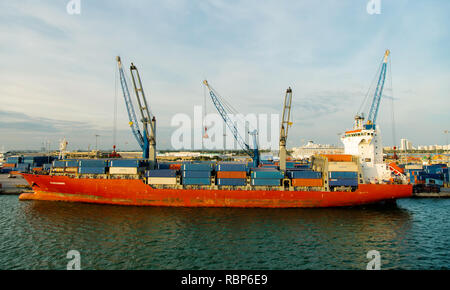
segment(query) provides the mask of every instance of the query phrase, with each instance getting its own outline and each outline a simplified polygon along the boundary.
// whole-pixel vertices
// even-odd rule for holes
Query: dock
[[[31,189],[26,181],[22,176],[18,175],[13,175],[16,177],[14,178],[8,178],[8,174],[0,174],[0,185],[1,183],[0,191],[0,195],[20,195],[20,194],[25,192],[29,192]]]

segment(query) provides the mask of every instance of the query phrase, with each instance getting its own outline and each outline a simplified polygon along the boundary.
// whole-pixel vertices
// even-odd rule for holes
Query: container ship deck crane
[[[221,101],[219,95],[209,84],[206,79],[202,83],[208,88],[210,95],[211,99],[214,105],[232,134],[239,145],[243,149],[245,153],[251,157],[253,163],[253,167],[258,167],[260,164],[260,154],[258,146],[257,137],[257,130],[248,133],[253,137],[254,148],[252,150],[250,147],[245,141],[243,137],[240,135],[236,126],[229,116],[230,112],[226,108]]]
[[[132,63],[130,67],[130,71],[134,88],[143,126],[143,134],[141,132],[129,91],[120,56],[117,56],[118,67],[119,71],[120,81],[125,102],[129,119],[129,124],[136,140],[143,151],[143,158],[149,160],[151,164],[155,164],[156,160],[156,118],[151,113],[149,109],[138,70],[134,64]]]
[[[280,163],[280,170],[285,171],[286,169],[286,160],[287,154],[286,145],[288,134],[288,130],[292,123],[290,120],[290,116],[292,100],[292,89],[289,87],[286,91],[284,102],[282,117],[281,127],[280,132],[279,151]]]

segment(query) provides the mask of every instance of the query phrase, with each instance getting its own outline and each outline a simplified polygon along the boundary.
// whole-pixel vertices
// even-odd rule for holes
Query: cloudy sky
[[[449,100],[450,82],[450,21],[448,17],[450,0],[381,0],[381,14],[368,14],[366,10],[367,0],[303,0],[287,1],[183,0],[149,1],[81,0],[81,14],[67,14],[66,6],[69,0],[18,0],[0,2],[0,143],[8,149],[39,149],[48,139],[56,149],[58,139],[65,136],[69,142],[69,149],[94,149],[96,133],[99,148],[110,149],[113,143],[114,104],[117,100],[117,144],[119,149],[138,149],[131,133],[121,92],[116,90],[116,55],[121,55],[126,65],[133,61],[140,70],[149,103],[158,120],[158,148],[170,148],[170,135],[177,127],[171,127],[171,118],[178,113],[193,114],[194,105],[203,105],[205,92],[201,82],[205,78],[242,113],[281,113],[284,92],[289,85],[293,88],[293,123],[288,142],[289,147],[300,145],[307,140],[323,143],[339,144],[338,133],[351,128],[354,115],[358,110],[376,73],[385,50],[390,48],[392,73],[385,93],[392,98],[382,99],[378,123],[382,131],[385,145],[393,145],[392,112],[394,107],[396,139],[408,138],[415,144],[443,144],[446,139],[442,131],[450,128]],[[207,112],[215,112],[208,99]]]

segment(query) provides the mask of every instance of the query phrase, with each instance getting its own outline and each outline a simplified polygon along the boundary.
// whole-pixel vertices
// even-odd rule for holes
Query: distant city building
[[[305,145],[300,147],[296,147],[292,148],[293,154],[292,152],[292,157],[296,159],[302,159],[311,157],[312,155],[319,154],[343,154],[344,152],[344,148],[342,147],[337,147],[333,145],[324,144],[316,144],[312,141],[307,141],[309,142]]]
[[[409,140],[405,139],[401,139],[401,140],[400,144],[401,142],[400,150],[404,151],[408,150],[412,150],[414,149],[411,142]]]

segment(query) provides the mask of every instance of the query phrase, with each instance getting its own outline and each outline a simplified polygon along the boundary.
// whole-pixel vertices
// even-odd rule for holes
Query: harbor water
[[[80,251],[81,269],[366,269],[368,251],[375,250],[381,254],[381,269],[450,269],[450,257],[447,252],[450,245],[450,199],[406,199],[397,201],[397,206],[372,206],[349,208],[313,209],[261,209],[133,207],[38,201],[19,201],[17,196],[0,196],[0,269],[66,269],[68,261],[67,254],[70,250]]]

